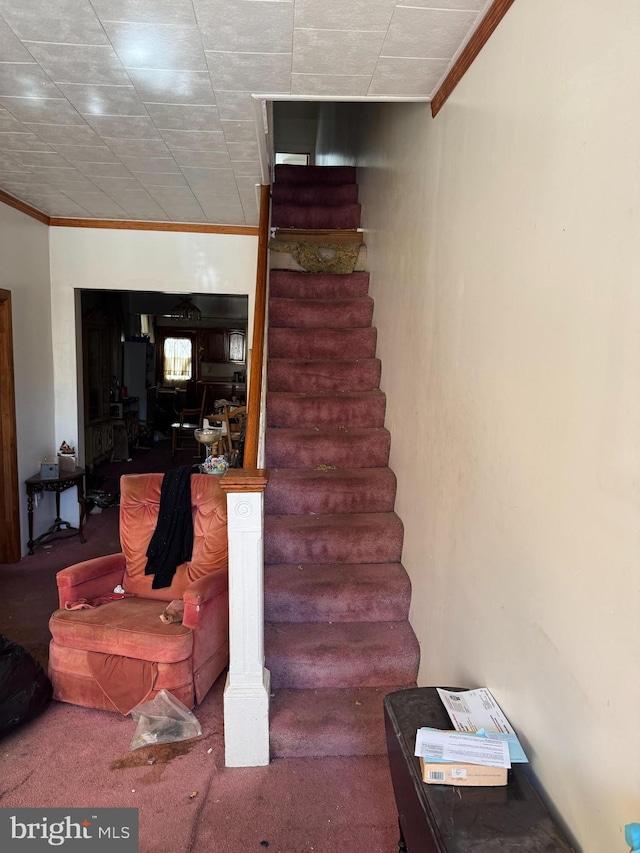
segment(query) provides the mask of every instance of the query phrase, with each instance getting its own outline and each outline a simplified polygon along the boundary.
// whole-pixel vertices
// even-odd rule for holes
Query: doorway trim
[[[0,518],[0,563],[17,563],[21,558],[20,535],[20,516],[18,482],[16,414],[13,349],[11,291],[0,289],[0,478],[0,499],[1,503]]]

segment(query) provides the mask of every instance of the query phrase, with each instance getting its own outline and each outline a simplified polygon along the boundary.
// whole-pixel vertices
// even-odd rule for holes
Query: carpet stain
[[[161,780],[166,765],[175,758],[188,754],[196,743],[201,742],[198,738],[189,740],[172,743],[150,745],[133,751],[125,757],[117,759],[110,764],[110,769],[115,771],[129,768],[149,766],[149,772],[136,781],[142,784],[153,784]]]

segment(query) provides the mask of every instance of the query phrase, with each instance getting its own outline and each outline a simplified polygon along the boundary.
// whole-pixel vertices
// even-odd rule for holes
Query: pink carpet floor
[[[328,853],[342,849],[360,853],[394,853],[397,848],[397,821],[387,763],[384,755],[322,758],[278,758],[263,768],[224,768],[222,702],[224,673],[201,705],[194,709],[204,734],[194,741],[130,750],[135,724],[131,718],[54,702],[41,717],[0,740],[0,807],[134,807],[140,810],[140,853],[242,853],[268,849],[277,853]],[[3,605],[0,609],[0,633],[23,645],[46,667],[49,615],[57,606],[55,571],[78,561],[118,550],[118,508],[112,507],[88,518],[85,545],[76,538],[57,542],[14,565],[0,565]],[[150,451],[133,453],[133,462],[99,466],[100,488],[116,493],[120,473],[165,470],[171,462],[166,441]]]

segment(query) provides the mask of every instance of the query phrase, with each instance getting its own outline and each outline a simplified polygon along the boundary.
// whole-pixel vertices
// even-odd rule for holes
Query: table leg
[[[408,851],[399,818],[398,821],[399,834],[398,847],[398,853],[408,853]]]
[[[79,538],[82,543],[86,542],[83,532],[84,521],[86,516],[86,504],[84,496],[84,491],[83,478],[81,477],[76,481],[79,509]]]
[[[34,503],[33,490],[29,485],[27,488],[27,498],[28,520],[29,539],[27,544],[28,548],[28,554],[33,556],[34,552],[33,525],[33,515]]]

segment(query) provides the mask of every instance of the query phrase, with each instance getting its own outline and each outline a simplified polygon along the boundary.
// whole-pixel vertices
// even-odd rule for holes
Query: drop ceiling
[[[261,178],[253,96],[341,99],[430,98],[490,5],[490,0],[331,0],[0,0],[0,189],[52,217],[248,225],[258,224],[255,185]]]

